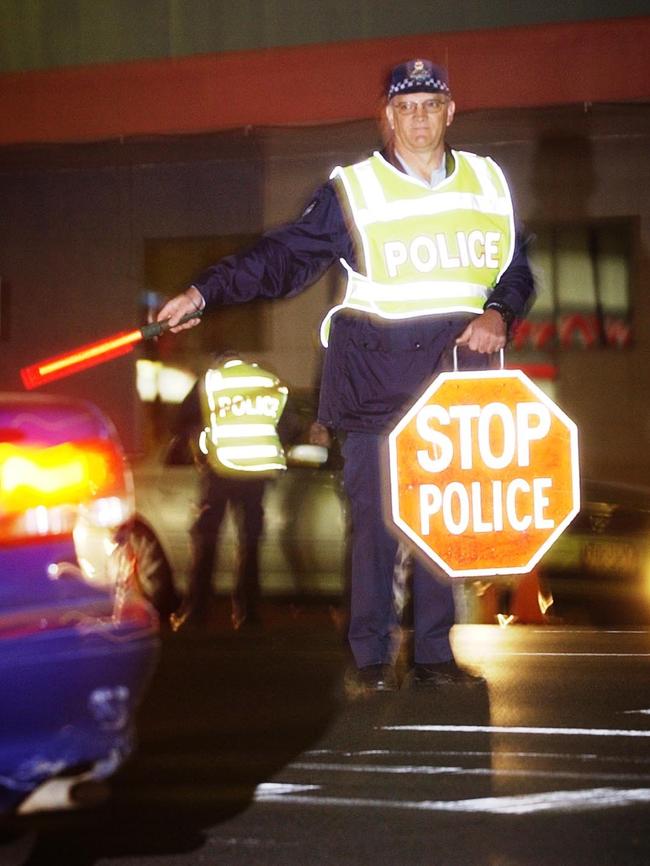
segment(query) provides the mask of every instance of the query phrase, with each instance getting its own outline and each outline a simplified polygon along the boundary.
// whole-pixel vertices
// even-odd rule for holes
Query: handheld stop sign
[[[441,373],[389,434],[391,505],[393,521],[422,551],[452,577],[528,573],[579,512],[580,502],[578,431],[574,422],[521,370],[503,368],[503,353],[501,369]]]

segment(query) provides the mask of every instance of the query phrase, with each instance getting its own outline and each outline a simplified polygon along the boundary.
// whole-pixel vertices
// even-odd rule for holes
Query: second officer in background
[[[217,359],[198,380],[181,405],[174,433],[189,439],[193,447],[201,479],[197,517],[191,529],[192,559],[185,598],[180,608],[172,617],[172,627],[176,630],[187,624],[202,625],[208,621],[212,595],[212,583],[220,530],[229,505],[234,511],[238,537],[238,549],[232,596],[232,625],[236,629],[259,622],[260,575],[259,570],[259,545],[264,523],[263,497],[267,480],[286,469],[286,459],[278,432],[278,425],[287,401],[287,388],[274,374],[231,353],[226,353]]]

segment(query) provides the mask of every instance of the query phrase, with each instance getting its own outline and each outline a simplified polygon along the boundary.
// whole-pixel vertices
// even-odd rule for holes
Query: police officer
[[[349,277],[344,300],[326,316],[321,335],[327,347],[321,384],[319,422],[343,435],[344,485],[351,504],[352,546],[349,640],[360,684],[371,690],[394,689],[398,626],[393,597],[393,577],[397,541],[384,515],[386,480],[385,434],[440,370],[449,368],[451,351],[456,344],[461,369],[478,369],[490,366],[492,354],[505,346],[510,324],[525,314],[535,292],[524,243],[516,227],[507,181],[495,161],[449,148],[444,139],[456,109],[445,69],[423,58],[394,67],[387,82],[385,114],[388,142],[383,150],[354,165],[336,168],[297,222],[268,233],[248,252],[224,259],[206,271],[195,284],[166,303],[157,317],[173,325],[194,309],[263,297],[272,298],[295,295],[318,278],[333,262],[342,261]],[[451,584],[434,567],[415,560],[413,571],[414,682],[423,688],[475,682],[474,677],[454,662],[449,633],[456,619]]]
[[[191,530],[192,559],[186,596],[179,611],[172,615],[172,627],[176,630],[186,624],[203,624],[207,619],[218,536],[228,505],[234,509],[238,535],[237,571],[232,596],[232,625],[236,629],[259,622],[259,543],[263,528],[263,499],[266,479],[286,469],[285,455],[278,432],[278,425],[287,400],[287,389],[276,376],[253,363],[248,363],[231,352],[218,358],[197,382],[181,406],[177,423],[177,433],[193,437],[201,478],[201,490],[198,516]]]

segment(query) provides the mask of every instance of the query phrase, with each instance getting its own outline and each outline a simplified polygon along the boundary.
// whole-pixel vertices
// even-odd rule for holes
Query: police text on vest
[[[393,278],[398,276],[401,266],[408,263],[420,273],[429,273],[437,268],[448,269],[473,267],[480,268],[499,268],[499,248],[501,232],[474,230],[467,233],[459,231],[450,236],[442,232],[432,236],[420,235],[414,238],[408,245],[401,241],[387,241],[384,245],[384,254],[388,276]]]

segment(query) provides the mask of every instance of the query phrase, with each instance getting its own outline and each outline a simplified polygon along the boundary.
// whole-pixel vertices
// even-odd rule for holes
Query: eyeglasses
[[[411,115],[416,113],[419,109],[423,109],[426,114],[438,114],[442,109],[448,105],[449,99],[442,97],[440,98],[433,98],[422,102],[406,101],[394,103],[394,108],[402,115]]]

